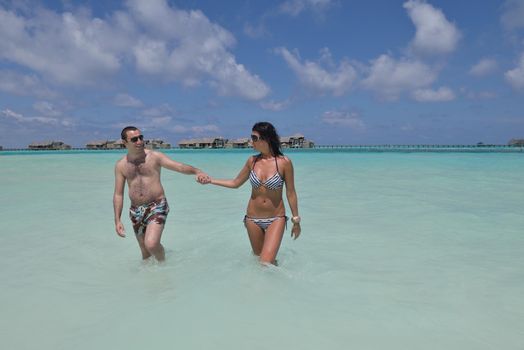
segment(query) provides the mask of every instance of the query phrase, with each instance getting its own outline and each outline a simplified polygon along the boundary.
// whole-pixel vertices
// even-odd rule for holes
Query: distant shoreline
[[[283,152],[313,152],[321,150],[329,151],[330,150],[335,150],[353,152],[480,152],[499,152],[503,153],[510,152],[524,152],[524,147],[504,145],[392,145],[320,145],[310,148],[284,148]],[[31,153],[54,152],[63,153],[82,152],[86,151],[91,152],[108,152],[123,153],[126,149],[94,149],[82,148],[60,149],[40,149],[18,148],[2,148],[0,152],[20,152]],[[206,151],[236,152],[241,151],[247,152],[254,150],[251,148],[187,148],[174,147],[163,149],[157,149],[157,151],[179,151],[183,152]]]

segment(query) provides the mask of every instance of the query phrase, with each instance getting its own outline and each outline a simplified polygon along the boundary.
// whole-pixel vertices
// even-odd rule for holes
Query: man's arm
[[[164,154],[160,152],[155,152],[159,158],[161,167],[184,174],[191,175],[191,174],[196,175],[196,180],[200,183],[209,183],[209,176],[205,173],[199,169],[190,165],[178,162],[168,157]]]
[[[115,229],[117,234],[122,237],[125,237],[125,232],[123,224],[121,222],[121,215],[123,207],[123,197],[125,182],[125,178],[119,167],[118,161],[115,167],[115,186],[113,200],[114,213]]]

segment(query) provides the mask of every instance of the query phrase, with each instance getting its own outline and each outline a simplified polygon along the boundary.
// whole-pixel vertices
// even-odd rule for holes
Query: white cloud
[[[518,29],[524,27],[524,1],[520,0],[507,0],[503,6],[503,12],[501,16],[501,21],[503,26],[508,30],[513,30]]]
[[[272,100],[270,101],[265,101],[260,103],[260,105],[263,109],[273,111],[279,111],[283,110],[289,105],[290,101],[288,100],[280,101],[276,101]]]
[[[407,11],[416,28],[416,33],[410,47],[417,53],[430,55],[435,54],[444,54],[452,52],[456,47],[461,35],[459,31],[454,24],[448,21],[442,11],[436,8],[422,0],[410,0],[404,3],[404,7]]]
[[[297,54],[293,54],[285,48],[280,48],[275,51],[280,54],[295,73],[301,83],[305,87],[321,93],[330,93],[336,96],[344,95],[352,86],[357,77],[356,71],[350,63],[344,60],[336,67],[331,59],[331,55],[328,49],[323,49],[321,53],[321,58],[318,63],[307,61],[301,62],[300,58]],[[328,67],[324,68],[321,63]]]
[[[176,125],[170,129],[176,133],[186,133],[190,132],[198,134],[208,133],[213,132],[213,133],[220,132],[220,128],[217,126],[213,124],[209,124],[205,125],[199,125],[188,127],[180,125]]]
[[[11,94],[27,96],[35,96],[45,98],[51,98],[56,96],[56,93],[45,87],[37,76],[20,74],[16,72],[7,70],[0,70],[0,90]]]
[[[162,117],[173,113],[174,109],[168,104],[163,104],[157,107],[152,107],[147,109],[142,112],[142,115],[149,117]]]
[[[388,100],[397,100],[403,92],[410,91],[426,87],[434,82],[437,76],[436,72],[429,66],[417,60],[404,59],[397,61],[393,58],[387,55],[381,55],[380,57],[372,61],[368,76],[361,82],[364,88],[374,91],[382,98]]]
[[[9,109],[5,109],[1,112],[4,117],[16,120],[17,121],[21,122],[25,121],[26,118],[22,117],[24,116],[20,114],[13,111]]]
[[[190,127],[193,132],[199,133],[214,132],[219,132],[220,130],[218,126],[210,124],[207,125],[197,126]]]
[[[52,103],[45,101],[38,101],[34,103],[33,107],[36,111],[40,112],[43,115],[47,117],[58,117],[62,115],[62,111],[58,110]]]
[[[449,88],[445,87],[441,87],[437,90],[427,89],[418,89],[412,92],[412,96],[416,101],[423,102],[439,102],[450,101],[455,99],[455,95],[453,91]]]
[[[113,100],[113,103],[117,106],[121,107],[138,108],[143,106],[143,102],[138,99],[134,97],[124,93],[119,93],[121,94],[117,94]]]
[[[187,86],[195,86],[205,83],[215,88],[219,94],[239,96],[251,100],[260,100],[268,94],[270,89],[258,76],[251,73],[241,64],[237,63],[233,54],[229,51],[236,42],[232,34],[220,26],[211,22],[201,11],[183,11],[170,6],[166,0],[152,0],[148,1],[128,0],[125,10],[116,12],[104,19],[92,17],[89,11],[83,11],[58,13],[41,9],[14,12],[0,8],[0,58],[29,68],[61,84],[83,85],[107,81],[126,64],[134,64],[138,71],[155,75],[168,82],[180,82]]]
[[[279,12],[293,16],[297,16],[302,12],[308,9],[318,12],[324,11],[332,5],[333,1],[331,0],[285,0],[279,7]]]
[[[468,92],[466,96],[467,96],[467,98],[475,100],[486,100],[493,99],[497,97],[497,95],[495,92],[489,91],[482,91],[478,92]]]
[[[487,75],[494,72],[497,68],[498,66],[496,60],[487,58],[485,58],[481,60],[471,68],[469,72],[471,75],[479,77]]]
[[[404,132],[410,132],[415,130],[415,127],[410,123],[406,123],[408,124],[405,124],[401,126],[400,125],[400,130]]]
[[[489,91],[481,91],[476,94],[475,98],[480,99],[492,99],[497,97],[497,95],[495,92]]]
[[[82,13],[75,14],[66,12],[61,15],[47,10],[37,9],[26,17],[20,14],[0,8],[0,35],[2,39],[0,43],[0,58],[22,65],[53,79],[61,83],[80,85],[90,83],[104,75],[116,72],[121,67],[120,56],[124,36],[118,26],[96,18],[92,18]]]
[[[510,70],[505,73],[505,77],[506,81],[512,85],[515,89],[524,89],[524,52],[521,56],[519,61],[517,65],[514,69]]]
[[[242,64],[237,63],[235,58],[228,50],[235,45],[235,40],[232,34],[220,26],[211,22],[201,11],[183,11],[170,7],[165,0],[144,1],[132,0],[127,3],[133,16],[145,31],[133,48],[133,53],[139,70],[146,73],[160,75],[164,78],[173,81],[179,81],[188,86],[196,86],[202,82],[206,82],[216,89],[219,94],[240,96],[250,100],[258,100],[264,98],[269,92],[269,87],[256,75],[251,74]]]
[[[175,126],[171,128],[172,131],[176,133],[186,133],[188,130],[188,128],[184,126],[179,125],[175,125]]]
[[[349,129],[361,130],[365,129],[365,125],[363,121],[359,118],[358,114],[354,112],[332,111],[328,111],[323,114],[321,118],[322,122],[330,125],[351,128]]]
[[[244,34],[251,38],[259,38],[264,36],[268,34],[268,30],[267,29],[263,23],[260,23],[256,25],[254,25],[250,23],[246,23],[244,24],[244,28],[243,30]]]
[[[168,125],[171,121],[173,119],[169,116],[164,116],[162,117],[155,117],[151,119],[151,122],[152,126],[155,126],[159,127]]]
[[[14,120],[20,123],[37,123],[55,126],[58,125],[69,126],[73,124],[70,121],[66,120],[61,120],[56,118],[50,117],[26,117],[9,109],[5,109],[0,112],[5,118]]]
[[[478,91],[480,92],[472,91],[468,90],[470,89],[465,88],[461,88],[459,93],[463,94],[466,98],[473,100],[486,100],[493,99],[497,97],[496,93],[492,91]]]

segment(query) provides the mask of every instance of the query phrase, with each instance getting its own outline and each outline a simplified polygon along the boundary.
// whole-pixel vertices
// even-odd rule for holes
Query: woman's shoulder
[[[246,161],[246,165],[250,165],[250,166],[256,161],[259,156],[258,154],[256,155],[249,156],[247,160]]]
[[[277,159],[279,162],[286,163],[291,163],[291,159],[288,156],[284,155],[280,155],[282,156],[278,156]]]
[[[291,159],[288,157],[284,155],[282,155],[277,157],[277,165],[283,169],[288,169],[291,165]]]

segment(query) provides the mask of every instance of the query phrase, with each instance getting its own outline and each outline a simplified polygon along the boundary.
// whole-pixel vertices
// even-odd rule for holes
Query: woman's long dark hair
[[[252,131],[255,131],[259,133],[262,139],[268,142],[272,155],[276,157],[279,156],[283,156],[281,148],[280,138],[275,128],[271,123],[267,122],[259,122],[253,125]]]

